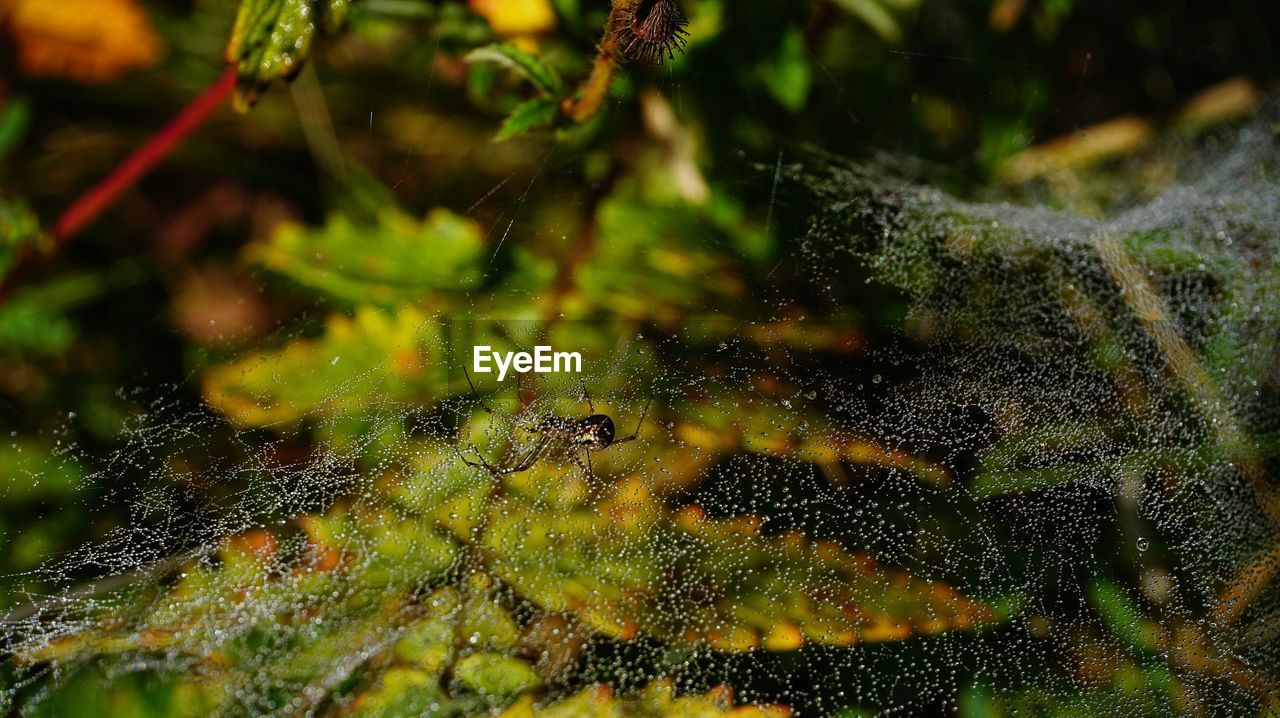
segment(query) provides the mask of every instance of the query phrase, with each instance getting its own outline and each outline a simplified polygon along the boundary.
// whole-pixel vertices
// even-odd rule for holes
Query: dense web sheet
[[[1078,197],[1071,209],[961,200],[872,164],[815,155],[759,178],[784,183],[778,201],[814,217],[801,250],[779,273],[804,276],[816,299],[793,297],[779,284],[765,306],[723,301],[713,317],[646,324],[627,314],[595,321],[504,321],[524,290],[484,298],[463,293],[444,310],[359,311],[331,319],[315,336],[281,336],[279,351],[221,365],[204,378],[207,409],[190,410],[163,387],[117,453],[99,462],[71,447],[63,458],[101,466],[85,478],[97,498],[133,506],[131,522],[101,543],[50,560],[39,574],[67,592],[36,596],[6,619],[4,648],[15,656],[7,708],[57,714],[55,686],[138,685],[190,713],[430,715],[718,714],[785,706],[802,715],[926,713],[1252,714],[1277,700],[1276,469],[1279,195],[1272,115],[1208,141],[1182,138],[1152,153],[1171,181],[1155,196]],[[474,344],[524,348],[542,342],[584,349],[586,376],[466,381],[457,369]],[[584,456],[569,446],[550,451],[524,471],[494,476],[475,457],[501,468],[541,438],[540,416],[582,418],[593,408],[639,438]],[[844,287],[867,280],[885,284],[885,302],[902,304],[902,322],[871,321],[845,311]],[[700,290],[722,300],[733,278],[715,277]]]
[[[1167,141],[1122,170],[1167,178],[1154,196],[1073,197],[1077,211],[957,200],[925,187],[889,182],[883,170],[837,162],[816,173],[795,167],[796,178],[825,197],[830,211],[819,219],[809,245],[815,257],[844,252],[913,299],[906,327],[933,347],[906,369],[911,378],[891,394],[893,426],[868,425],[877,436],[895,430],[915,445],[932,445],[970,457],[969,495],[979,502],[982,527],[1005,535],[998,561],[1018,583],[1031,635],[1047,632],[1077,653],[1077,679],[1087,686],[1119,661],[1184,682],[1188,693],[1172,704],[1179,709],[1248,713],[1275,700],[1276,595],[1274,586],[1277,504],[1275,469],[1278,279],[1274,240],[1280,205],[1275,189],[1276,137],[1270,111],[1246,127],[1199,140],[1199,150],[1178,153],[1188,140]],[[1120,692],[1110,705],[1081,701],[1086,710],[1160,713],[1152,695]],[[1115,575],[1117,560],[1127,564],[1135,585],[1121,589],[1101,576]]]

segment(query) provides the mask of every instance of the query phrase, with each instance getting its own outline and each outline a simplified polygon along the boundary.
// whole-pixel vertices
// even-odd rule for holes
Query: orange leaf
[[[113,80],[132,70],[150,66],[157,62],[162,52],[162,43],[143,13],[132,0],[0,0],[0,25],[13,37],[18,65],[23,73],[34,76],[47,75],[65,76],[85,83],[95,83]]]

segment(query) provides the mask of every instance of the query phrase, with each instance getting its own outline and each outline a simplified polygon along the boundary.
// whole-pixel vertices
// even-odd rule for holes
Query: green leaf
[[[643,635],[673,643],[736,651],[789,651],[809,643],[843,646],[967,628],[998,620],[1006,612],[964,597],[951,588],[848,554],[834,544],[813,544],[794,534],[765,537],[752,518],[708,522],[695,510],[674,512],[648,493],[644,479],[624,479],[604,498],[592,504],[563,467],[510,476],[509,494],[501,504],[462,506],[442,495],[416,512],[358,503],[298,519],[306,538],[285,551],[282,538],[260,529],[224,541],[215,560],[196,560],[183,567],[172,585],[145,584],[114,597],[97,627],[40,645],[20,659],[73,667],[97,655],[133,661],[138,653],[193,657],[245,678],[255,692],[273,685],[311,683],[342,665],[349,671],[367,670],[342,658],[364,651],[396,660],[380,670],[373,688],[357,700],[362,715],[411,715],[423,701],[463,706],[476,713],[519,699],[514,709],[527,709],[542,679],[528,662],[512,654],[523,646],[523,631],[506,606],[507,587],[550,615],[569,613],[602,635],[624,640]],[[489,513],[484,552],[497,583],[481,573],[469,577],[467,587],[441,586],[425,598],[421,592],[445,576],[461,557],[460,544],[444,534],[449,515],[472,524],[449,529],[457,536],[472,536],[480,509]],[[639,715],[721,715],[733,706],[726,692],[680,697],[665,683],[623,701]],[[377,472],[424,473],[400,462],[406,458],[474,478],[472,469],[439,447],[420,443],[381,455]],[[612,694],[589,691],[568,700],[584,709],[610,709]],[[469,497],[488,497],[486,483],[473,481],[460,485]],[[439,678],[451,664],[460,691],[443,686]],[[305,634],[289,623],[296,616],[308,617]],[[565,705],[544,715],[576,714]],[[579,498],[548,504],[557,493]],[[458,635],[469,639],[459,658]]]
[[[217,713],[221,702],[213,689],[188,676],[166,674],[150,671],[109,675],[104,669],[87,667],[62,678],[59,689],[22,713],[37,718],[76,715],[107,715],[134,718],[193,718]]]
[[[493,63],[511,69],[527,79],[544,95],[554,97],[560,95],[563,89],[562,81],[553,69],[545,65],[536,57],[509,44],[494,44],[476,49],[467,54],[465,58],[468,63]]]
[[[389,18],[399,20],[417,20],[432,19],[442,14],[441,9],[429,0],[363,0],[358,6],[358,11],[362,13],[361,19],[370,18]]]
[[[292,422],[307,417],[319,418],[355,416],[366,407],[370,395],[396,400],[429,401],[434,390],[447,384],[447,371],[437,348],[443,346],[439,326],[418,310],[405,306],[391,315],[370,307],[361,307],[352,316],[335,315],[328,320],[322,337],[295,341],[278,350],[249,354],[234,362],[214,367],[205,374],[204,395],[208,404],[225,414],[237,425],[259,427]]]
[[[393,667],[385,672],[374,688],[366,694],[351,715],[363,718],[399,718],[403,716],[432,715],[456,715],[462,711],[450,711],[449,708],[459,709],[450,700],[441,687],[438,676],[426,671],[400,667]]]
[[[34,251],[39,252],[47,250],[51,245],[51,241],[41,230],[39,220],[23,200],[0,197],[0,278],[8,274],[23,252]]]
[[[325,32],[331,35],[337,33],[345,23],[350,7],[352,0],[325,0],[325,10],[323,16]]]
[[[681,695],[671,680],[662,679],[651,682],[635,694],[618,697],[605,685],[589,686],[570,696],[551,703],[538,704],[532,695],[526,695],[501,714],[500,718],[617,718],[623,716],[634,718],[666,718],[672,716],[683,718],[715,718],[732,716],[738,718],[782,718],[791,715],[790,711],[776,706],[746,705],[735,706],[732,693],[725,687],[714,688],[704,693]]]
[[[892,10],[910,10],[919,3],[908,0],[896,0],[892,2],[885,0],[835,0],[838,6],[861,20],[887,43],[897,45],[903,41],[903,32]],[[891,11],[886,5],[893,6]]]
[[[85,471],[70,457],[59,454],[52,446],[22,438],[7,438],[0,446],[0,493],[7,502],[16,502],[42,496],[65,496],[74,492]]]
[[[734,274],[740,269],[712,243],[733,235],[733,228],[720,226],[701,208],[669,200],[670,174],[652,178],[653,186],[641,186],[629,180],[603,200],[597,215],[600,239],[597,249],[575,277],[580,291],[618,316],[675,316],[716,307],[729,307],[744,300],[743,285]],[[687,236],[699,236],[703,241],[689,242]],[[651,202],[648,192],[662,198]]]
[[[525,661],[498,653],[484,652],[470,655],[460,660],[454,670],[455,676],[465,685],[485,696],[515,696],[538,687],[541,682],[531,666]]]
[[[242,0],[238,10],[226,53],[227,62],[236,64],[238,76],[237,108],[243,111],[250,107],[273,82],[279,79],[291,79],[301,70],[308,58],[319,22],[326,33],[336,33],[345,20],[350,0]]]
[[[30,124],[32,111],[30,102],[27,98],[19,96],[10,98],[7,103],[0,107],[0,159],[4,158],[12,148],[16,147],[18,143],[24,136]],[[3,212],[3,202],[0,200],[0,212]]]
[[[550,125],[555,119],[558,113],[558,104],[555,100],[548,98],[539,98],[519,104],[507,117],[495,138],[500,141],[526,133],[534,129]]]
[[[0,348],[44,356],[54,356],[62,353],[70,347],[76,336],[76,327],[58,307],[50,307],[30,295],[19,294],[0,306]]]
[[[453,656],[457,628],[456,621],[448,620],[460,609],[462,600],[459,592],[451,587],[437,590],[429,599],[432,610],[432,614],[410,624],[393,648],[394,656],[400,661],[432,674],[440,674]]]
[[[753,517],[708,521],[696,507],[673,513],[651,494],[645,481],[634,478],[620,482],[615,491],[597,504],[569,507],[512,499],[490,514],[486,548],[494,575],[548,611],[570,612],[602,634],[624,640],[643,635],[665,641],[735,651],[792,651],[807,643],[837,646],[905,640],[912,637],[966,629],[1001,620],[1006,611],[966,597],[945,584],[912,576],[902,570],[879,567],[870,557],[850,555],[834,543],[811,543],[797,533],[768,537],[759,534],[759,521]],[[570,479],[566,472],[550,478],[544,468],[540,479],[528,478],[540,486],[564,486]]]
[[[433,210],[421,221],[391,208],[380,213],[376,227],[365,226],[342,214],[333,214],[324,226],[316,230],[297,224],[282,225],[267,243],[250,248],[249,258],[327,296],[355,303],[388,306],[425,300],[436,290],[463,290],[477,287],[483,277],[484,237],[477,223],[440,208]]]
[[[1119,586],[1109,581],[1100,579],[1089,588],[1089,598],[1105,624],[1117,638],[1136,651],[1143,653],[1152,653],[1158,650],[1159,644],[1156,635],[1158,627],[1144,616],[1139,609]]]
[[[281,660],[274,673],[298,678],[322,673],[355,645],[385,642],[387,626],[416,626],[415,621],[441,621],[457,625],[448,609],[459,604],[453,588],[440,589],[435,600],[406,605],[403,596],[443,575],[458,560],[458,544],[429,523],[400,512],[360,504],[349,508],[339,505],[327,514],[300,517],[305,540],[290,551],[281,550],[282,538],[260,529],[224,539],[215,556],[183,564],[173,585],[161,588],[142,579],[110,596],[96,607],[105,610],[100,625],[19,651],[23,662],[58,661],[64,665],[95,656],[117,656],[132,651],[152,651],[199,657],[231,650],[230,660],[245,669],[263,665],[269,657],[251,643],[265,631],[281,634],[272,642]],[[316,617],[327,638],[312,636],[303,644],[292,642],[288,624],[279,620],[275,611],[284,602]],[[463,624],[486,644],[498,645],[511,641],[494,616],[482,614]],[[493,614],[494,607],[479,601],[472,609]],[[497,625],[505,634],[493,636],[485,632]]]
[[[118,263],[103,271],[65,275],[41,284],[20,287],[7,301],[0,305],[0,348],[47,356],[58,355],[70,347],[76,336],[76,326],[67,315],[70,310],[86,304],[111,290],[131,285],[143,278],[137,265],[127,261]]]
[[[800,31],[792,29],[784,34],[776,55],[759,66],[758,74],[768,90],[781,105],[792,112],[800,110],[804,105],[810,88],[812,72],[803,35]]]
[[[0,306],[0,348],[37,355],[52,356],[60,354],[70,347],[77,334],[76,326],[67,316],[68,311],[84,304],[111,289],[131,284],[140,278],[136,267],[125,262],[103,272],[67,275],[38,285],[22,287]],[[43,240],[38,240],[30,246],[40,247]]]

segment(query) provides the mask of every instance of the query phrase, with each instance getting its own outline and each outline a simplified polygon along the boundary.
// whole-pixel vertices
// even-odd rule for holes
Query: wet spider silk
[[[475,715],[512,708],[727,714],[731,705],[786,706],[801,714],[1253,714],[1276,701],[1280,613],[1277,488],[1280,199],[1274,111],[1208,137],[1172,138],[1131,162],[1097,174],[1079,195],[964,200],[870,164],[813,154],[778,171],[788,202],[813,216],[792,263],[815,316],[730,317],[653,333],[622,321],[603,330],[572,329],[600,352],[587,380],[598,407],[625,426],[654,399],[638,440],[593,456],[595,482],[569,459],[551,457],[495,483],[457,455],[466,435],[493,460],[530,437],[521,416],[585,416],[576,382],[546,380],[526,397],[498,387],[492,417],[444,369],[441,318],[424,313],[355,317],[342,331],[389,337],[390,355],[418,352],[417,374],[373,363],[340,382],[323,382],[329,361],[278,379],[275,365],[253,367],[268,385],[310,381],[323,387],[298,421],[252,430],[173,400],[173,387],[144,390],[151,411],[129,427],[125,444],[85,478],[100,500],[132,506],[129,524],[37,571],[51,589],[6,623],[9,707],[56,711],[59,686],[143,685],[211,714]],[[424,377],[430,388],[411,401],[398,394],[404,376]],[[796,288],[780,282],[767,290],[780,307],[796,307]],[[897,314],[860,304],[869,281]],[[72,446],[63,461],[91,461]]]

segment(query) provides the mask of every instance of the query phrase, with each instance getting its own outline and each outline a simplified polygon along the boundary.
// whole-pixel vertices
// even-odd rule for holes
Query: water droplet
[[[1136,544],[1138,551],[1145,552],[1149,547],[1149,542],[1147,538],[1143,537],[1138,537]]]
[[[340,360],[340,356],[334,356],[331,360],[330,364],[334,366],[338,364]]]

